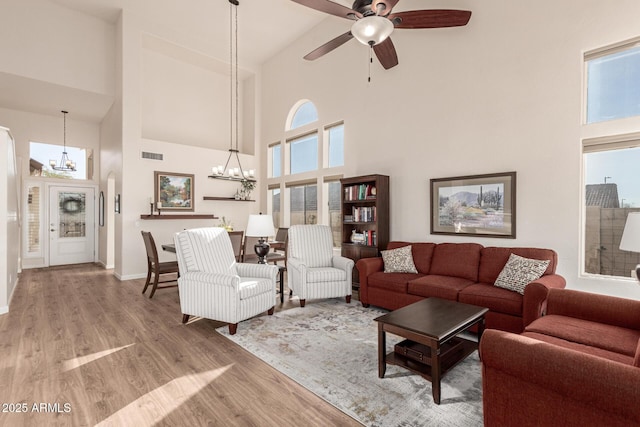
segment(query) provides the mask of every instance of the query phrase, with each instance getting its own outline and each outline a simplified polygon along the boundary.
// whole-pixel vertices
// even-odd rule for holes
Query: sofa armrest
[[[523,328],[542,315],[546,307],[549,290],[553,288],[564,288],[566,285],[566,280],[561,276],[556,274],[545,275],[530,283],[526,286],[523,298]]]
[[[485,426],[516,426],[531,425],[534,419],[536,425],[560,425],[569,426],[602,425],[613,426],[640,425],[640,386],[640,369],[610,360],[568,349],[527,337],[497,330],[486,330],[482,337],[479,350],[482,363],[483,406]]]
[[[355,265],[359,274],[359,298],[361,302],[365,307],[369,305],[368,284],[368,276],[376,272],[384,271],[384,265],[381,257],[369,257],[367,258],[362,258],[357,261]]]
[[[547,314],[556,314],[631,329],[640,330],[640,301],[581,291],[566,289],[552,289],[549,293],[547,304]]]

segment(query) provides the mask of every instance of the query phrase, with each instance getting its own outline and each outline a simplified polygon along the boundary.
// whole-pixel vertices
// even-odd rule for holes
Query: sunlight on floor
[[[109,355],[126,348],[131,347],[134,343],[120,347],[111,349],[110,349],[84,356],[79,357],[72,359],[66,360],[63,364],[63,373],[74,369],[101,358]]]
[[[162,386],[140,397],[96,425],[96,426],[129,425],[141,426],[155,424],[161,420],[228,370],[233,364],[221,368],[194,374],[187,375],[177,378]]]

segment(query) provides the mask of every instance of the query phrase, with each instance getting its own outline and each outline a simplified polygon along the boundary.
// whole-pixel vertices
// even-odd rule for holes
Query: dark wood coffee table
[[[440,405],[441,379],[444,374],[478,348],[477,343],[457,336],[474,325],[478,324],[478,342],[484,329],[484,318],[487,308],[436,298],[427,298],[374,319],[378,322],[378,377],[384,378],[387,363],[404,367],[432,382],[432,394],[435,403]],[[408,356],[396,351],[386,354],[386,331],[408,339],[400,344],[401,348],[407,349]]]

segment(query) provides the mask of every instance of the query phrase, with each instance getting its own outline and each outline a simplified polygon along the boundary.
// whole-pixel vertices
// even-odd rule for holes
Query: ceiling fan
[[[291,0],[295,2],[319,11],[355,21],[349,31],[335,38],[309,53],[303,59],[314,60],[330,52],[353,38],[364,44],[371,46],[380,62],[385,69],[392,68],[398,64],[397,52],[389,36],[395,28],[406,29],[436,28],[462,26],[467,24],[471,16],[471,11],[438,9],[408,11],[392,13],[392,9],[400,0],[355,0],[351,9],[328,0]]]

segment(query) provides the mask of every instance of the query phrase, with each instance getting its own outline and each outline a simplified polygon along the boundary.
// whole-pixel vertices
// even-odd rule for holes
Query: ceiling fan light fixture
[[[393,31],[394,27],[393,23],[385,17],[377,16],[376,15],[363,17],[354,23],[351,28],[351,33],[357,40],[363,44],[373,46],[381,43],[389,37]]]

